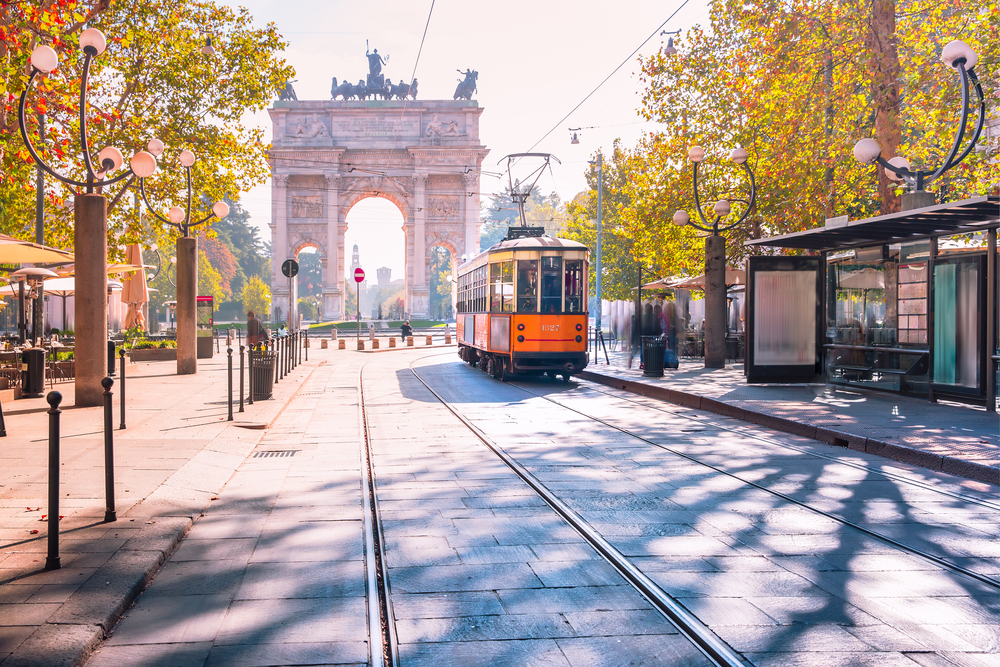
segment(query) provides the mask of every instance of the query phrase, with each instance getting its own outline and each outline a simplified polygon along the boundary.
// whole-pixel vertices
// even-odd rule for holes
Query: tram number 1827
[[[587,366],[587,271],[589,252],[587,247],[574,241],[539,235],[508,238],[465,263],[458,269],[457,328],[459,357],[500,379],[512,374],[561,376],[567,380]]]

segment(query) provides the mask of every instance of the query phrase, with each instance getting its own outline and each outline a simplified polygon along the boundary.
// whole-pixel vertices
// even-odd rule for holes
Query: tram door
[[[820,257],[807,256],[803,257],[750,257],[748,266],[745,371],[748,383],[781,382],[817,382],[822,377],[823,333],[822,315],[823,273]]]

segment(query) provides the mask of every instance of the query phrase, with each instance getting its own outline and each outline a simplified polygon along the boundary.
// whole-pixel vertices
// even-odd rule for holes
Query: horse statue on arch
[[[456,70],[465,76],[464,80],[460,80],[453,97],[456,100],[460,99],[471,100],[474,93],[478,92],[477,87],[478,71],[467,69],[463,74],[460,70]]]
[[[415,100],[417,96],[418,81],[415,77],[410,84],[406,84],[400,81],[400,83],[392,86],[390,95],[387,99],[405,100],[408,96]]]

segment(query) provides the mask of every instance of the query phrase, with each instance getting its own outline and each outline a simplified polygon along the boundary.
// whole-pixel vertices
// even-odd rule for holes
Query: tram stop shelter
[[[997,228],[1000,224],[1000,196],[982,196],[855,221],[831,220],[822,228],[748,241],[746,245],[806,252],[798,255],[751,256],[748,269],[747,356],[745,371],[748,382],[824,382],[936,399],[940,397],[983,406],[995,412],[1000,354],[997,338],[998,316]]]

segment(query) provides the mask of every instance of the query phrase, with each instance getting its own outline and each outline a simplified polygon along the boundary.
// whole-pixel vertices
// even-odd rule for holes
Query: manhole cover
[[[258,451],[254,453],[252,458],[261,458],[284,457],[290,457],[295,455],[299,450],[268,450],[266,451]]]

